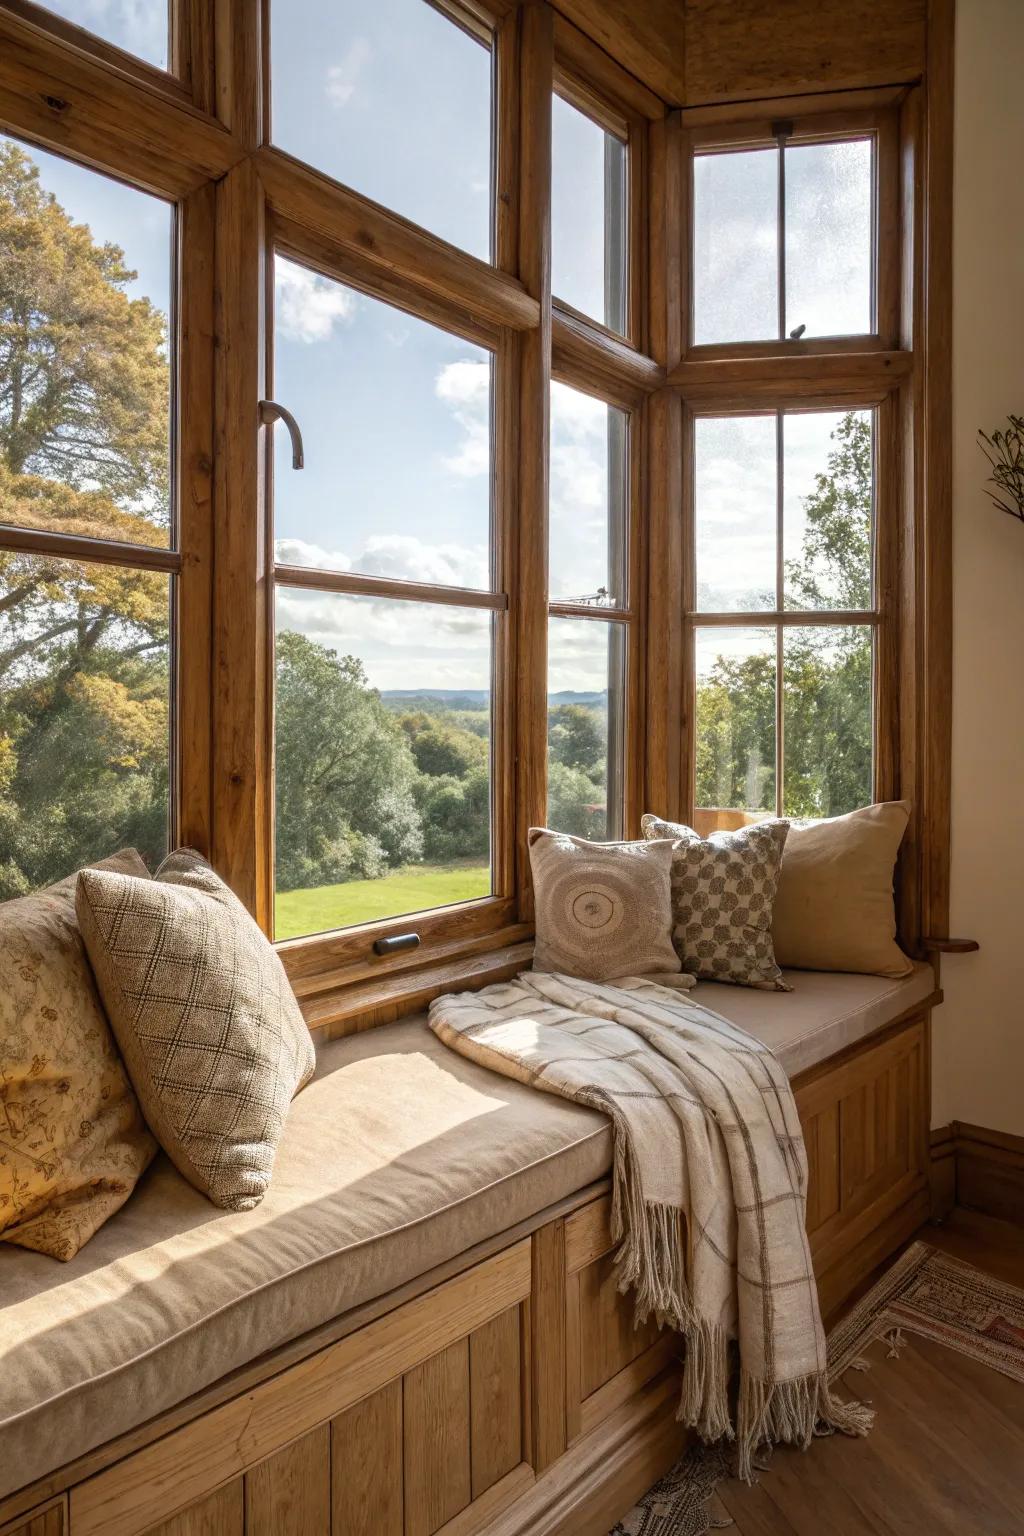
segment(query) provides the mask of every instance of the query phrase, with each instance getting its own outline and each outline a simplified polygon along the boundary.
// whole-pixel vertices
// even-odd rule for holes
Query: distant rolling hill
[[[451,709],[482,710],[488,708],[489,694],[483,690],[380,690],[380,697],[389,708],[398,712],[439,704]],[[608,705],[606,692],[581,692],[569,690],[562,690],[549,694],[548,700],[551,707],[574,704],[603,709]]]

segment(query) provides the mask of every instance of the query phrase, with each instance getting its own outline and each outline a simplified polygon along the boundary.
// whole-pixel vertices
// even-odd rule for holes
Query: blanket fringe
[[[874,1416],[872,1408],[859,1401],[844,1403],[832,1396],[825,1373],[814,1373],[794,1381],[767,1384],[741,1370],[737,1431],[738,1447],[738,1475],[745,1483],[753,1481],[754,1455],[763,1444],[790,1443],[806,1449],[815,1435],[837,1431],[852,1436],[866,1436],[870,1431]]]
[[[687,1260],[685,1215],[675,1206],[644,1201],[636,1160],[630,1154],[631,1139],[624,1135],[615,1135],[615,1175],[613,1183],[612,1237],[621,1244],[615,1257],[619,1292],[634,1291],[635,1324],[640,1327],[653,1312],[660,1326],[667,1325],[686,1335],[697,1323],[686,1280]]]

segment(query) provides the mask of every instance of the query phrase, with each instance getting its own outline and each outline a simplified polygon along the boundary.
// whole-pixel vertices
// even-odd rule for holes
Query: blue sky
[[[161,68],[167,68],[169,32],[167,0],[44,0],[46,8]]]
[[[304,433],[307,468],[292,472],[284,430],[275,429],[276,535],[280,560],[476,588],[489,585],[491,372],[483,348],[280,258],[276,264],[275,395],[296,414]],[[422,0],[271,0],[273,137],[281,147],[479,256],[489,257],[491,64],[488,51]],[[703,157],[697,165],[696,301],[701,339],[775,334],[775,150]],[[789,151],[789,302],[813,333],[865,324],[870,187],[865,144]],[[709,605],[738,607],[772,586],[774,569],[773,444],[756,421],[700,425],[698,437],[698,583]],[[486,640],[459,609],[412,609],[392,602],[322,603],[282,591],[277,616],[328,643],[361,654],[380,687],[479,687]],[[607,583],[607,406],[557,383],[552,390],[550,549],[553,596],[582,596]],[[553,104],[553,269],[556,294],[598,317],[603,307],[604,131],[558,97]],[[130,290],[168,308],[171,212],[161,201],[32,148],[46,188],[99,239],[118,242],[139,276]],[[51,8],[157,63],[165,62],[165,9],[159,0],[59,0]],[[801,499],[824,464],[833,419],[801,417],[787,433],[787,555],[800,540]],[[603,675],[604,627],[559,626],[552,656],[552,688],[593,688]]]

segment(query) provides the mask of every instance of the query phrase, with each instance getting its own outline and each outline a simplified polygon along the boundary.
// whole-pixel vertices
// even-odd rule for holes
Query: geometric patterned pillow
[[[183,1175],[218,1206],[238,1211],[258,1205],[269,1184],[275,1153],[291,1099],[312,1074],[316,1062],[311,1038],[279,958],[246,909],[200,855],[184,848],[166,858],[151,881],[91,869],[80,872],[76,900],[79,924],[109,1018],[145,1116],[154,1134]]]
[[[668,822],[648,813],[642,819],[642,828],[649,839],[675,838],[671,880],[674,944],[684,969],[704,979],[775,991],[793,990],[783,980],[775,958],[772,935],[773,907],[789,824],[782,820],[765,821],[734,832],[716,832],[706,839],[685,825]]]

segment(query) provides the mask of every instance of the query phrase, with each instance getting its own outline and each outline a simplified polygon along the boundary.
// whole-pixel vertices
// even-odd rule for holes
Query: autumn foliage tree
[[[0,139],[0,522],[145,545],[167,544],[169,516],[169,372],[166,319],[147,299],[128,296],[134,276],[117,245],[97,243],[42,187],[34,161],[18,147]],[[168,578],[120,566],[0,550],[0,896],[18,895],[128,841],[158,856],[166,836],[168,733]]]

